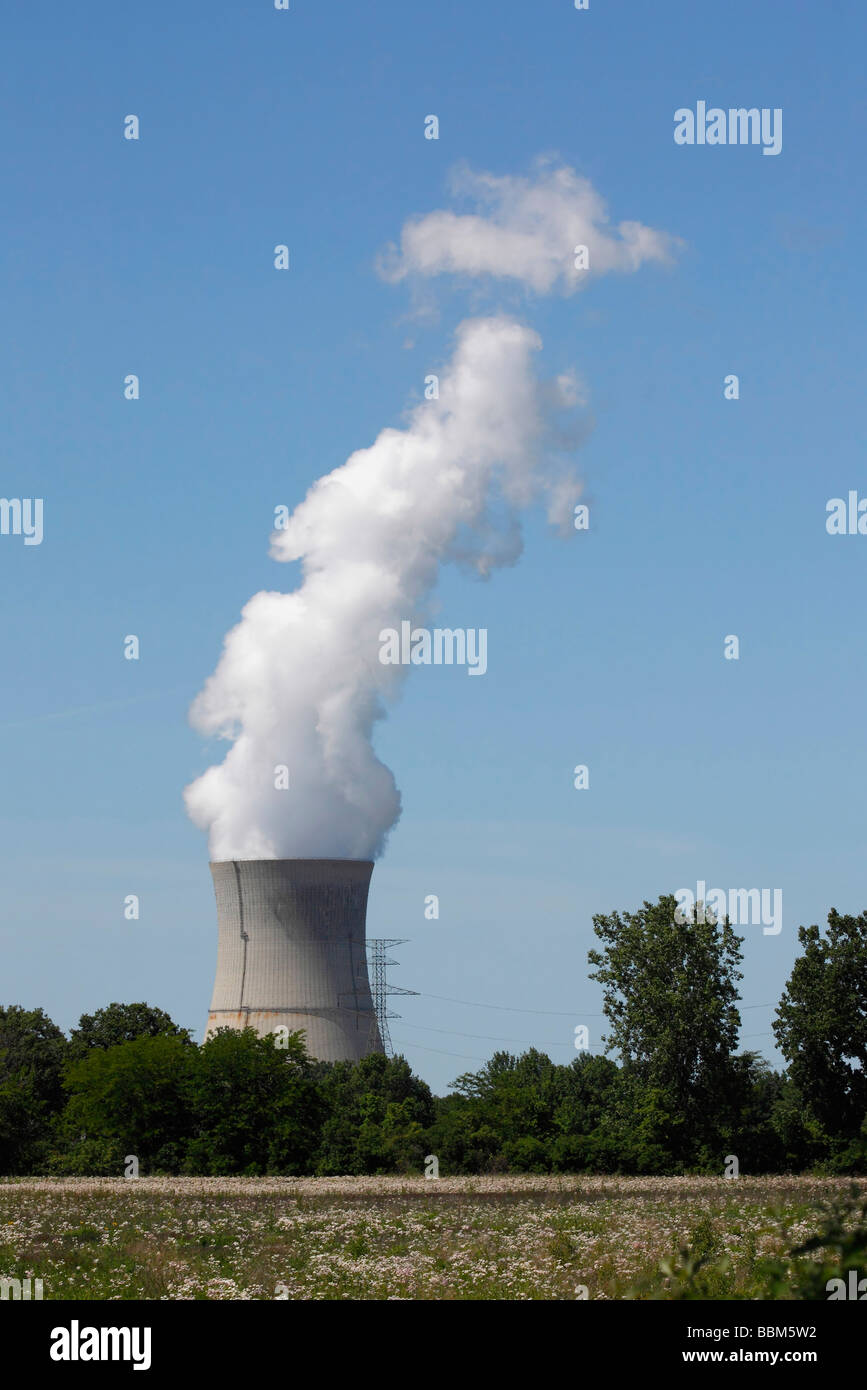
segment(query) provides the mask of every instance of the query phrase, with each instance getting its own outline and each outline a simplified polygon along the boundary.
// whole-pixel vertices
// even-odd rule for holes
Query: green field
[[[845,1201],[850,1182],[812,1177],[718,1178],[505,1177],[473,1178],[258,1178],[12,1179],[0,1181],[0,1277],[42,1278],[44,1300],[205,1299],[537,1300],[651,1298],[825,1298],[824,1277],[849,1260],[861,1236],[837,1238],[837,1247],[792,1258],[790,1251],[821,1229],[830,1203]],[[851,1208],[842,1228],[858,1225]]]

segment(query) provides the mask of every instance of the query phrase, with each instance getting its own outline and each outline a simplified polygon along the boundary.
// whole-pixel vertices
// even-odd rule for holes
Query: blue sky
[[[575,1024],[586,1023],[599,1050],[600,992],[586,979],[593,916],[696,883],[782,888],[785,918],[778,937],[745,926],[744,1043],[773,1058],[772,1011],[797,952],[796,926],[863,907],[865,748],[861,733],[865,662],[861,598],[867,539],[826,535],[826,500],[866,486],[861,421],[865,279],[861,61],[867,26],[859,6],[642,4],[594,0],[586,13],[566,3],[331,4],[117,7],[94,0],[84,12],[54,2],[4,18],[1,83],[3,496],[45,498],[44,543],[0,535],[6,677],[0,697],[3,1001],[43,1007],[65,1028],[108,1000],[146,998],[201,1031],[210,999],[217,933],[205,838],[185,816],[182,789],[223,752],[192,731],[186,714],[247,599],[259,589],[292,586],[294,570],[267,558],[274,505],[299,503],[313,482],[405,416],[468,313],[506,308],[541,334],[543,375],[574,368],[586,384],[593,429],[576,460],[592,515],[590,531],[563,542],[536,511],[525,518],[523,560],[484,584],[449,569],[437,592],[446,625],[489,629],[486,678],[430,667],[414,672],[375,742],[402,790],[404,813],[373,876],[368,933],[407,938],[393,982],[422,992],[398,1005],[394,1044],[438,1091],[497,1048],[533,1044],[568,1062]],[[447,174],[459,162],[500,175],[525,175],[548,152],[591,181],[617,222],[634,218],[684,241],[674,265],[602,277],[571,297],[431,281],[432,316],[415,317],[412,290],[377,277],[375,259],[409,217],[449,206]],[[783,152],[674,145],[673,111],[697,102],[783,109]],[[274,244],[291,246],[291,271],[273,270]],[[121,138],[128,112],[141,116],[141,140]],[[123,897],[141,896],[141,920],[124,921]],[[138,373],[142,399],[124,401],[123,378]],[[141,660],[123,660],[125,634],[140,636]],[[739,374],[740,400],[723,400],[723,377]],[[589,764],[590,790],[572,788],[575,764]],[[722,658],[727,633],[740,636],[740,661]],[[424,116],[439,115],[440,140],[423,139]],[[440,920],[423,917],[428,893],[440,896]]]

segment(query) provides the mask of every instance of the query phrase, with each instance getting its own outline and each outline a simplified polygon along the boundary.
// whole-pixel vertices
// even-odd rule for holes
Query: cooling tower
[[[221,1027],[240,1029],[251,1026],[263,1037],[281,1026],[303,1030],[309,1055],[324,1061],[357,1060],[371,1052],[383,1051],[368,979],[365,933],[366,907],[373,862],[360,860],[289,859],[211,862],[219,929],[216,979],[205,1038]]]

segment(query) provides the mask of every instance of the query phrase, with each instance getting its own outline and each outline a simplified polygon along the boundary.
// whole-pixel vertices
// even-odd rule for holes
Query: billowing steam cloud
[[[541,345],[536,333],[508,317],[470,319],[459,328],[454,356],[440,378],[439,398],[417,406],[404,430],[388,429],[314,486],[270,545],[275,560],[302,562],[303,584],[292,593],[260,592],[248,602],[190,716],[197,729],[232,741],[226,758],[186,788],[186,804],[195,823],[209,830],[211,859],[375,857],[401,812],[394,777],[373,752],[372,731],[409,669],[380,663],[380,633],[408,619],[420,625],[442,563],[472,564],[482,576],[519,558],[521,546],[518,512],[542,497],[551,521],[568,530],[579,486],[557,463],[564,438],[553,429],[557,412],[580,401],[579,385],[569,376],[545,385],[535,375],[532,356]],[[663,234],[629,221],[609,230],[603,202],[588,183],[568,169],[541,170],[535,180],[464,174],[464,184],[491,213],[488,217],[438,212],[408,225],[387,273],[394,279],[449,270],[510,277],[542,292],[562,283],[568,293],[587,272],[573,269],[573,247],[582,242],[589,246],[591,273],[635,269],[645,260],[665,260],[671,243]],[[276,768],[288,768],[289,790],[276,788]]]
[[[517,560],[521,546],[516,512],[546,493],[550,518],[563,524],[580,489],[559,470],[546,436],[552,413],[576,399],[570,379],[544,385],[537,380],[531,359],[541,344],[534,332],[507,317],[469,320],[459,329],[454,357],[440,380],[440,397],[417,406],[405,430],[389,429],[313,486],[284,529],[273,533],[271,553],[278,560],[303,562],[303,585],[293,593],[260,592],[246,604],[240,623],[229,633],[217,669],[191,708],[196,728],[234,740],[226,759],[186,788],[187,807],[196,824],[209,829],[211,858],[376,857],[400,812],[400,798],[392,774],[374,755],[371,730],[409,668],[381,664],[379,633],[407,618],[418,621],[443,561],[470,563],[482,574]],[[281,763],[289,768],[289,790],[275,789],[274,768]]]
[[[396,281],[411,275],[426,277],[449,273],[517,280],[540,294],[559,286],[568,295],[593,276],[611,272],[633,272],[647,261],[668,262],[680,244],[679,240],[636,221],[624,221],[611,228],[605,203],[590,183],[566,166],[548,169],[541,165],[536,179],[495,175],[463,168],[451,176],[452,193],[470,195],[479,211],[464,215],[443,209],[409,221],[402,230],[400,250],[392,244],[380,258],[379,269],[384,279]],[[579,245],[587,248],[587,256],[574,254]]]

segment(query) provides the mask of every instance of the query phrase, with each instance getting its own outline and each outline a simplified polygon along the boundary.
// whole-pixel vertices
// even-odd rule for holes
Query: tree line
[[[223,1029],[200,1047],[164,1011],[143,1003],[113,1004],[81,1019],[68,1038],[40,1008],[0,1007],[0,1174],[122,1175],[134,1160],[141,1174],[354,1174],[421,1173],[432,1154],[442,1175],[495,1172],[648,1174],[723,1173],[734,1157],[740,1172],[867,1172],[867,913],[848,917],[831,910],[826,929],[800,927],[800,949],[772,1023],[786,1069],[777,1072],[755,1051],[738,1051],[741,937],[698,905],[687,918],[670,895],[630,913],[594,916],[598,946],[588,953],[608,1024],[605,1055],[583,1052],[564,1066],[534,1048],[519,1056],[499,1051],[481,1069],[458,1076],[446,1097],[436,1097],[402,1057],[369,1056],[356,1063],[324,1063],[309,1058],[300,1032],[279,1040]]]

